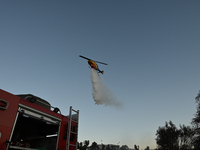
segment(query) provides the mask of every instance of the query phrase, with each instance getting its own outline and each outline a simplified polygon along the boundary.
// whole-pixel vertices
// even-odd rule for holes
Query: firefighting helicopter
[[[98,73],[104,74],[103,73],[105,72],[102,70],[103,71],[99,70],[99,69],[98,65],[95,63],[105,64],[103,65],[108,65],[108,64],[101,62],[92,60],[88,58],[81,55],[78,56],[80,57],[88,60],[88,65],[89,63],[90,67],[98,71]]]

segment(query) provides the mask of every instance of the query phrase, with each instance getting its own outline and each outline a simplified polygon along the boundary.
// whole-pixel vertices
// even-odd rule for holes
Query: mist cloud
[[[122,107],[122,104],[116,100],[114,96],[100,78],[97,73],[96,70],[92,69],[91,70],[91,79],[93,91],[92,96],[93,94],[93,98],[95,102],[95,104],[99,105],[112,106],[120,108]]]

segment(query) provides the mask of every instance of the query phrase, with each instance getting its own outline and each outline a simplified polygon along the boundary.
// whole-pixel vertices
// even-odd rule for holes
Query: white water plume
[[[93,94],[93,98],[95,102],[95,104],[100,105],[110,106],[114,106],[120,108],[122,107],[122,104],[117,101],[114,96],[110,91],[108,88],[102,81],[98,75],[96,71],[97,70],[91,69],[91,78],[93,91],[92,96]]]

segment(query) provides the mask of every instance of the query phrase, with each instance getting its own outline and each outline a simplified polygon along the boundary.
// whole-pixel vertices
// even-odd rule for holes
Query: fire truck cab
[[[31,94],[15,95],[12,94],[0,89],[0,150],[77,150],[78,129],[79,111],[73,109],[70,105],[69,115],[67,116],[62,115],[59,109],[50,105],[47,101]]]

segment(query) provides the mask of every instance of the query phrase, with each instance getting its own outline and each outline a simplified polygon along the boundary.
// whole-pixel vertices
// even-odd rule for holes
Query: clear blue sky
[[[68,115],[70,105],[75,109],[80,109],[79,142],[86,140],[95,141],[98,143],[113,144],[127,145],[132,149],[135,143],[143,149],[147,147],[156,148],[155,134],[159,126],[164,126],[165,122],[171,120],[178,128],[180,124],[190,125],[191,120],[196,110],[195,97],[200,89],[200,58],[200,18],[200,1],[194,0],[193,1],[179,0],[158,1],[114,0],[107,1],[79,0],[74,1],[54,0],[31,1],[23,0],[18,1],[10,0],[0,2],[0,88],[14,94],[21,94],[30,93],[40,97],[49,101],[52,105],[60,108],[62,113]],[[82,55],[98,61],[106,62],[109,66],[99,65],[99,67],[106,72],[101,78],[110,90],[123,105],[123,109],[116,109],[115,107],[96,105],[92,97],[92,87],[90,75],[87,62],[83,59],[77,56]]]

